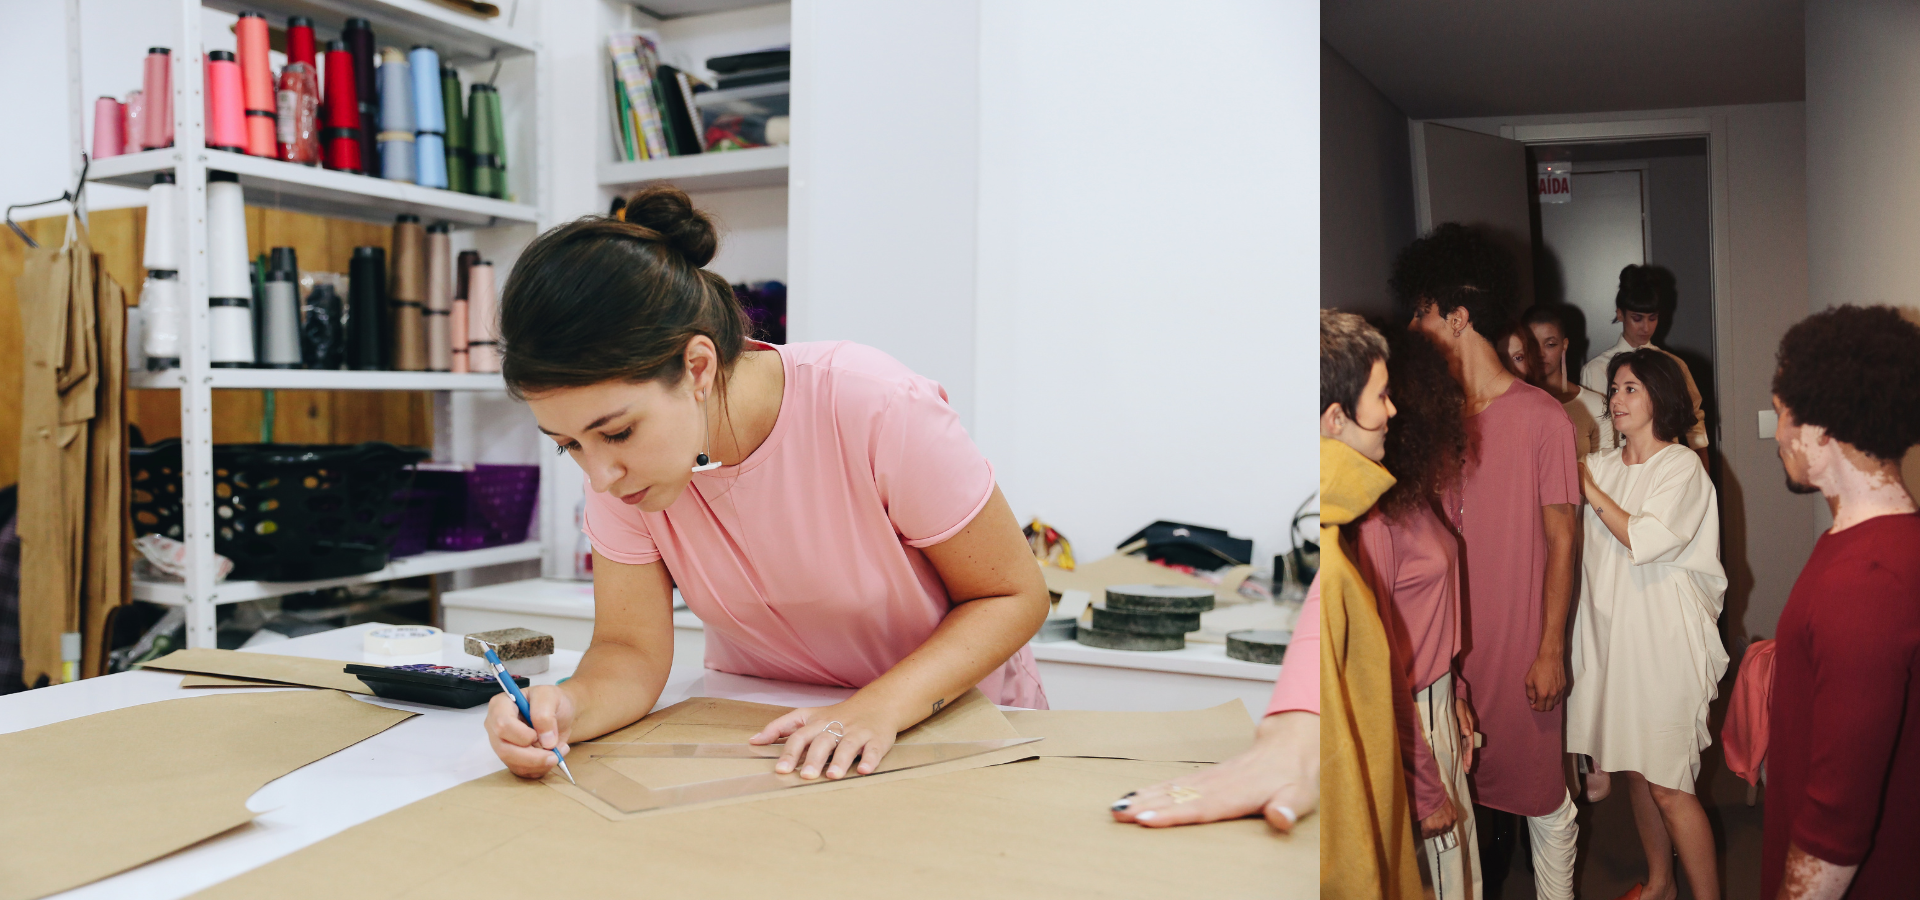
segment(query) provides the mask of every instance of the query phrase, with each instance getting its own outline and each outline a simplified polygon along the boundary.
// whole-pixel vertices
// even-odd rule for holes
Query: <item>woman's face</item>
[[[638,384],[614,381],[583,387],[555,389],[526,397],[541,431],[580,466],[594,491],[607,493],[643,511],[658,512],[674,504],[691,479],[691,468],[705,441],[704,407],[695,399],[696,377],[684,376],[675,384],[659,381]]]
[[[1658,328],[1660,317],[1659,313],[1643,313],[1620,309],[1616,309],[1616,321],[1622,325],[1623,335],[1631,347],[1638,348],[1644,346],[1651,340]]]
[[[1371,368],[1369,378],[1350,417],[1342,415],[1340,424],[1330,432],[1323,424],[1323,433],[1348,445],[1372,461],[1378,462],[1384,457],[1384,442],[1389,421],[1397,412],[1388,394],[1388,374],[1385,362],[1376,360]]]
[[[1507,357],[1510,369],[1517,375],[1524,379],[1532,377],[1525,342],[1518,333],[1508,335],[1505,341],[1504,351]]]
[[[1630,365],[1622,365],[1616,372],[1610,387],[1608,402],[1614,430],[1624,435],[1639,436],[1652,428],[1653,403],[1644,385],[1633,372]]]
[[[1567,341],[1557,326],[1546,323],[1532,324],[1530,328],[1539,346],[1543,368],[1546,373],[1564,372],[1565,355],[1567,351]]]

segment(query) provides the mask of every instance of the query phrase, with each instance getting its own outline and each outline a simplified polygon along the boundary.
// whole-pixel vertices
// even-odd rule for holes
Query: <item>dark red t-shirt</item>
[[[1789,842],[1834,865],[1860,865],[1847,896],[1855,899],[1920,897],[1920,514],[1876,517],[1837,534],[1822,535],[1794,587],[1779,622],[1770,721],[1761,897],[1774,898],[1781,884]]]

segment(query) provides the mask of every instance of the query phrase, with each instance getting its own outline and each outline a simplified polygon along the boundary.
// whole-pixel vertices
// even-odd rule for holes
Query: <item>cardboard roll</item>
[[[1231,658],[1250,662],[1279,665],[1283,661],[1292,633],[1287,631],[1271,630],[1242,630],[1228,633],[1226,637],[1226,653]]]
[[[1080,628],[1075,639],[1083,645],[1107,649],[1137,651],[1164,651],[1179,650],[1185,647],[1185,636],[1144,635],[1110,631],[1094,628]]]
[[[1172,612],[1197,614],[1215,608],[1215,599],[1212,590],[1205,588],[1150,585],[1113,585],[1106,589],[1106,609],[1111,610],[1125,610],[1143,612]]]
[[[1131,610],[1103,609],[1095,606],[1091,611],[1091,623],[1094,628],[1105,631],[1141,635],[1172,637],[1182,636],[1200,628],[1200,613],[1168,612],[1143,612]]]

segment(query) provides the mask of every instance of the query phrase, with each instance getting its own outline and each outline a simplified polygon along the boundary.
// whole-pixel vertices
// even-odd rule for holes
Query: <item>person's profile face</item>
[[[1653,415],[1653,405],[1644,385],[1629,365],[1622,365],[1615,373],[1610,386],[1608,402],[1613,428],[1621,434],[1637,435],[1652,427]]]
[[[1818,493],[1819,489],[1810,483],[1810,465],[1805,453],[1799,442],[1801,426],[1778,397],[1774,395],[1772,402],[1777,418],[1776,430],[1774,436],[1785,475],[1786,485],[1791,492],[1798,494]]]
[[[593,490],[608,493],[644,511],[658,512],[676,501],[691,479],[690,467],[704,444],[704,415],[689,386],[691,379],[683,377],[681,384],[673,385],[658,381],[635,384],[615,380],[587,386],[555,389],[526,396],[540,430],[579,465]]]
[[[1417,308],[1409,326],[1410,330],[1423,334],[1442,346],[1447,344],[1452,333],[1445,317],[1439,313],[1438,304],[1430,301],[1425,301]]]
[[[1509,367],[1514,374],[1524,379],[1533,377],[1525,343],[1518,333],[1508,335],[1505,344],[1504,351],[1509,363]]]
[[[1621,309],[1617,309],[1616,318],[1622,325],[1623,335],[1631,346],[1638,348],[1644,346],[1651,340],[1659,326],[1660,318],[1659,313],[1644,313]]]
[[[1369,378],[1351,415],[1333,436],[1374,462],[1379,462],[1384,456],[1384,442],[1390,420],[1397,412],[1389,396],[1387,367],[1384,361],[1375,361],[1370,371]]]
[[[1567,350],[1567,341],[1558,328],[1550,323],[1531,324],[1530,328],[1540,349],[1540,355],[1544,373],[1564,371],[1565,357]]]

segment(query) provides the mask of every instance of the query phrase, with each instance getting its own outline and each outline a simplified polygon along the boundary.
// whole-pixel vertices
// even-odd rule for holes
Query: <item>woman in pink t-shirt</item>
[[[532,243],[516,265],[502,297],[500,333],[506,383],[530,405],[541,430],[578,463],[589,481],[584,528],[594,548],[596,614],[593,640],[567,684],[528,690],[534,727],[522,723],[513,704],[497,697],[485,722],[494,749],[512,771],[527,778],[543,776],[571,740],[591,739],[636,721],[655,705],[672,663],[671,593],[675,586],[706,627],[706,667],[738,674],[859,689],[841,704],[792,710],[767,724],[753,743],[787,742],[775,771],[830,778],[874,771],[898,735],[977,685],[997,704],[1037,708],[1048,706],[1027,642],[1048,613],[1048,593],[1014,516],[939,386],[874,349],[848,343],[770,345],[748,340],[748,322],[725,279],[703,268],[718,247],[713,225],[677,188],[642,190],[617,218],[587,218],[550,231]]]

